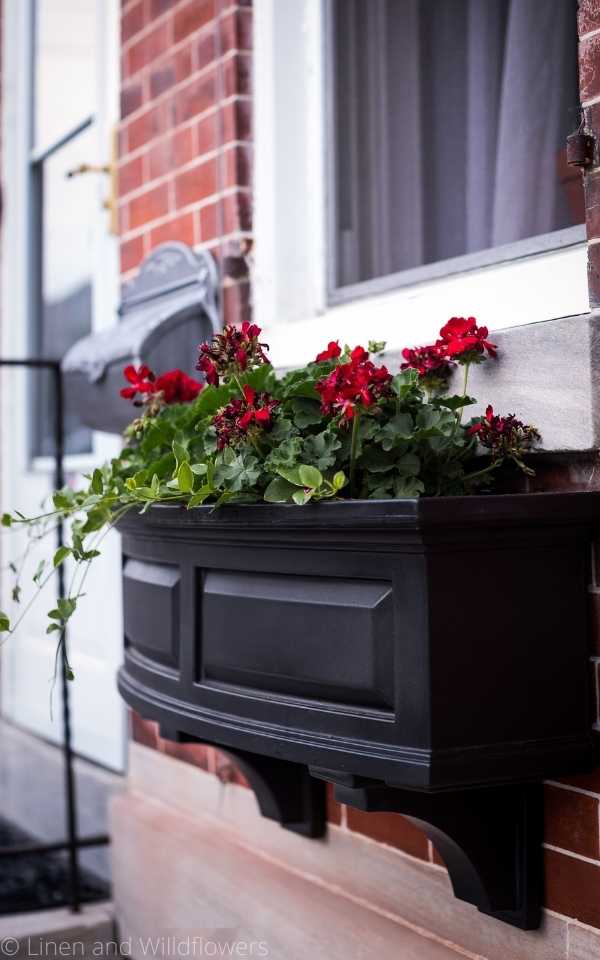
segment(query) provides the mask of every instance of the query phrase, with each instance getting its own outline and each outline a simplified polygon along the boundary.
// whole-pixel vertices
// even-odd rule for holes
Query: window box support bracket
[[[428,793],[398,788],[379,782],[311,767],[311,773],[335,784],[335,800],[366,812],[395,812],[404,815],[425,832],[447,867],[455,896],[476,906],[479,911],[522,929],[536,929],[540,924],[543,882],[542,849],[543,799],[541,783],[527,783]]]

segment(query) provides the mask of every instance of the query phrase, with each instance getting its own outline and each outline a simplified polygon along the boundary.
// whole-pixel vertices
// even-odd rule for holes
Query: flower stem
[[[498,467],[502,462],[502,460],[496,460],[486,467],[482,469],[466,475],[462,478],[464,482],[469,482],[473,480],[483,476],[489,473]]]
[[[360,413],[356,412],[353,420],[350,458],[350,495],[352,499],[356,499],[355,476],[356,464],[360,422]]]
[[[463,387],[462,398],[464,399],[467,395],[467,388],[470,368],[471,362],[464,363],[464,372]],[[460,407],[458,413],[458,425],[461,425],[464,407]]]

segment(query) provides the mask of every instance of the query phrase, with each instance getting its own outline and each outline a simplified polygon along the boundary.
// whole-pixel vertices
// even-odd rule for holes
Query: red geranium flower
[[[222,376],[226,381],[232,377],[269,361],[264,351],[268,349],[266,344],[259,342],[260,327],[245,320],[239,329],[231,325],[225,326],[223,333],[214,335],[212,341],[201,344],[199,348],[200,356],[195,368],[204,372],[207,382],[217,387]]]
[[[338,358],[342,352],[338,341],[330,341],[326,349],[318,354],[314,362],[319,362],[326,361]]]
[[[155,392],[162,392],[164,399],[167,404],[176,403],[185,403],[193,401],[203,388],[203,384],[187,375],[187,374],[179,369],[175,369],[159,376],[155,382]]]
[[[389,394],[389,384],[392,378],[385,366],[377,367],[369,359],[369,353],[358,345],[351,353],[349,362],[339,365],[327,376],[318,381],[315,386],[321,397],[321,410],[327,414],[341,414],[344,419],[353,419],[357,407],[370,407],[379,399]]]
[[[441,339],[436,342],[436,346],[444,350],[447,357],[455,357],[459,363],[476,362],[482,358],[485,351],[492,357],[496,357],[496,346],[488,340],[488,328],[484,326],[479,327],[474,317],[465,318],[459,317],[452,317],[440,331]]]
[[[134,400],[138,393],[145,395],[154,392],[155,388],[154,382],[155,378],[154,374],[147,365],[142,365],[138,368],[132,365],[127,365],[123,371],[123,375],[131,386],[122,388],[120,392],[122,398]],[[140,405],[142,401],[137,401],[135,405]]]
[[[131,385],[122,389],[119,394],[126,399],[130,399],[134,401],[134,405],[140,406],[151,397],[158,408],[160,404],[183,403],[193,401],[204,385],[193,379],[179,369],[168,371],[157,378],[147,365],[143,365],[136,369],[133,365],[129,365],[123,370],[124,375]],[[134,400],[139,392],[145,399]]]
[[[217,446],[220,450],[228,446],[245,439],[252,429],[270,430],[273,422],[273,413],[279,402],[271,397],[265,392],[259,393],[246,384],[243,388],[243,399],[235,398],[215,415],[212,422],[217,435]]]
[[[467,427],[467,434],[477,437],[479,443],[490,450],[494,461],[502,459],[506,457],[520,459],[527,449],[535,442],[540,439],[539,433],[535,427],[523,423],[512,414],[502,417],[494,413],[492,405],[488,405],[484,416]]]
[[[403,349],[402,354],[405,362],[401,364],[401,370],[415,369],[421,378],[444,380],[450,373],[454,362],[447,357],[444,347],[439,344]]]

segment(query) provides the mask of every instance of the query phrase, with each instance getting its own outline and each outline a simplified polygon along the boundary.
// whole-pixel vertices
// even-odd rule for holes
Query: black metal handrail
[[[110,844],[110,838],[106,833],[83,838],[78,835],[76,784],[74,771],[69,690],[67,637],[65,629],[61,650],[61,681],[62,701],[63,751],[65,775],[66,825],[66,840],[43,844],[31,843],[0,848],[0,857],[53,853],[64,850],[68,851],[70,899],[70,908],[75,914],[81,909],[81,885],[78,852],[80,848]],[[54,422],[54,480],[56,490],[61,489],[64,484],[64,395],[62,373],[60,361],[42,358],[12,359],[0,359],[0,367],[18,367],[50,371],[52,378],[55,397]],[[58,566],[58,598],[65,598],[65,579],[64,564]],[[57,526],[57,549],[64,545],[64,524],[61,517]]]

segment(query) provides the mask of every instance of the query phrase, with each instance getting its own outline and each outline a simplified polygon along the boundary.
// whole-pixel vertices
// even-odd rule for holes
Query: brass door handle
[[[112,164],[101,164],[81,163],[81,164],[67,171],[65,175],[66,178],[72,178],[76,176],[88,173],[101,173],[110,174],[112,170]]]
[[[109,212],[109,230],[111,234],[118,235],[119,230],[118,219],[118,189],[117,160],[118,156],[117,147],[117,131],[115,126],[112,133],[111,142],[112,159],[110,163],[100,164],[82,163],[66,172],[65,177],[71,179],[77,176],[90,173],[106,174],[110,177],[109,195],[103,202],[103,208]]]

